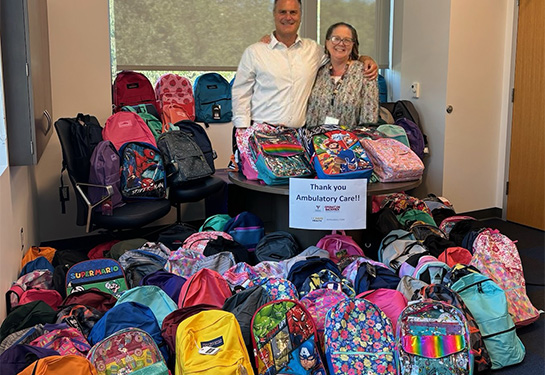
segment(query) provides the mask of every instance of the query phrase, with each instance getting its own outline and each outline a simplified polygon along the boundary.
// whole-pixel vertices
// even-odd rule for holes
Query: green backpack
[[[209,217],[204,221],[203,225],[199,228],[199,232],[210,231],[223,231],[224,228],[226,223],[231,219],[233,219],[227,214],[217,214]]]
[[[150,129],[156,141],[163,131],[163,125],[161,121],[155,116],[147,111],[147,107],[143,104],[135,106],[126,106],[122,108],[122,111],[126,111],[130,112],[137,113],[147,125]]]
[[[15,307],[7,316],[0,327],[0,342],[9,335],[20,330],[34,326],[37,324],[55,323],[57,318],[57,312],[44,301],[38,300]]]

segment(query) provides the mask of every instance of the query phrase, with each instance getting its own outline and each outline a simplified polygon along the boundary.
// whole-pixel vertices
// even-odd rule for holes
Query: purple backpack
[[[120,186],[120,157],[112,142],[106,140],[100,142],[95,148],[91,156],[90,163],[90,169],[88,182],[91,184],[104,185],[111,185],[113,189],[111,192],[111,197],[100,205],[102,212],[107,212],[123,204]],[[89,187],[88,192],[91,203],[98,203],[107,192],[105,188],[99,187]]]
[[[0,356],[0,373],[4,375],[16,375],[25,369],[25,368],[38,359],[50,356],[59,355],[59,353],[53,349],[41,348],[29,345],[14,345],[3,352]]]
[[[396,121],[396,125],[401,126],[406,131],[410,146],[411,150],[417,154],[421,159],[423,159],[425,147],[425,143],[424,136],[417,124],[410,120],[406,118],[401,118]]]
[[[186,280],[185,278],[165,270],[158,270],[145,276],[140,280],[140,285],[153,285],[157,286],[163,290],[173,301],[178,301],[180,292],[182,286]]]

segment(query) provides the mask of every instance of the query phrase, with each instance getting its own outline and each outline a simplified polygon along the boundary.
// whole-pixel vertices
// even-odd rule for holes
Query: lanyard
[[[341,77],[338,81],[334,83],[334,87],[331,98],[331,106],[333,106],[335,101],[336,96],[342,84],[342,82],[347,72],[349,67],[349,63],[347,62],[343,73]],[[330,64],[329,71],[331,78],[331,80],[334,80],[333,75],[333,68]]]

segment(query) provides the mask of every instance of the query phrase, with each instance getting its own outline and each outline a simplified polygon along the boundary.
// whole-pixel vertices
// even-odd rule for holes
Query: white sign
[[[367,212],[367,179],[305,179],[291,178],[289,188],[289,227],[303,229],[340,230],[365,229]]]

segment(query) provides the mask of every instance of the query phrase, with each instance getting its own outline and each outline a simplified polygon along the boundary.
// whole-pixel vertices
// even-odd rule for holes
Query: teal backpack
[[[150,129],[156,141],[163,131],[163,125],[161,121],[153,114],[149,112],[147,106],[143,104],[136,106],[126,106],[122,107],[122,111],[126,111],[130,112],[137,113],[147,125]]]
[[[178,308],[177,303],[172,300],[160,287],[153,285],[144,285],[135,287],[123,293],[116,303],[117,305],[131,301],[132,302],[137,302],[150,308],[160,326],[162,326],[163,321],[166,316]]]
[[[525,358],[525,347],[517,335],[515,325],[509,312],[505,292],[493,281],[483,274],[474,272],[461,277],[449,287],[460,296],[475,319],[478,326],[492,362],[492,370],[520,363]]]
[[[199,232],[208,231],[223,231],[225,224],[233,218],[227,214],[216,214],[207,218],[199,229]]]

